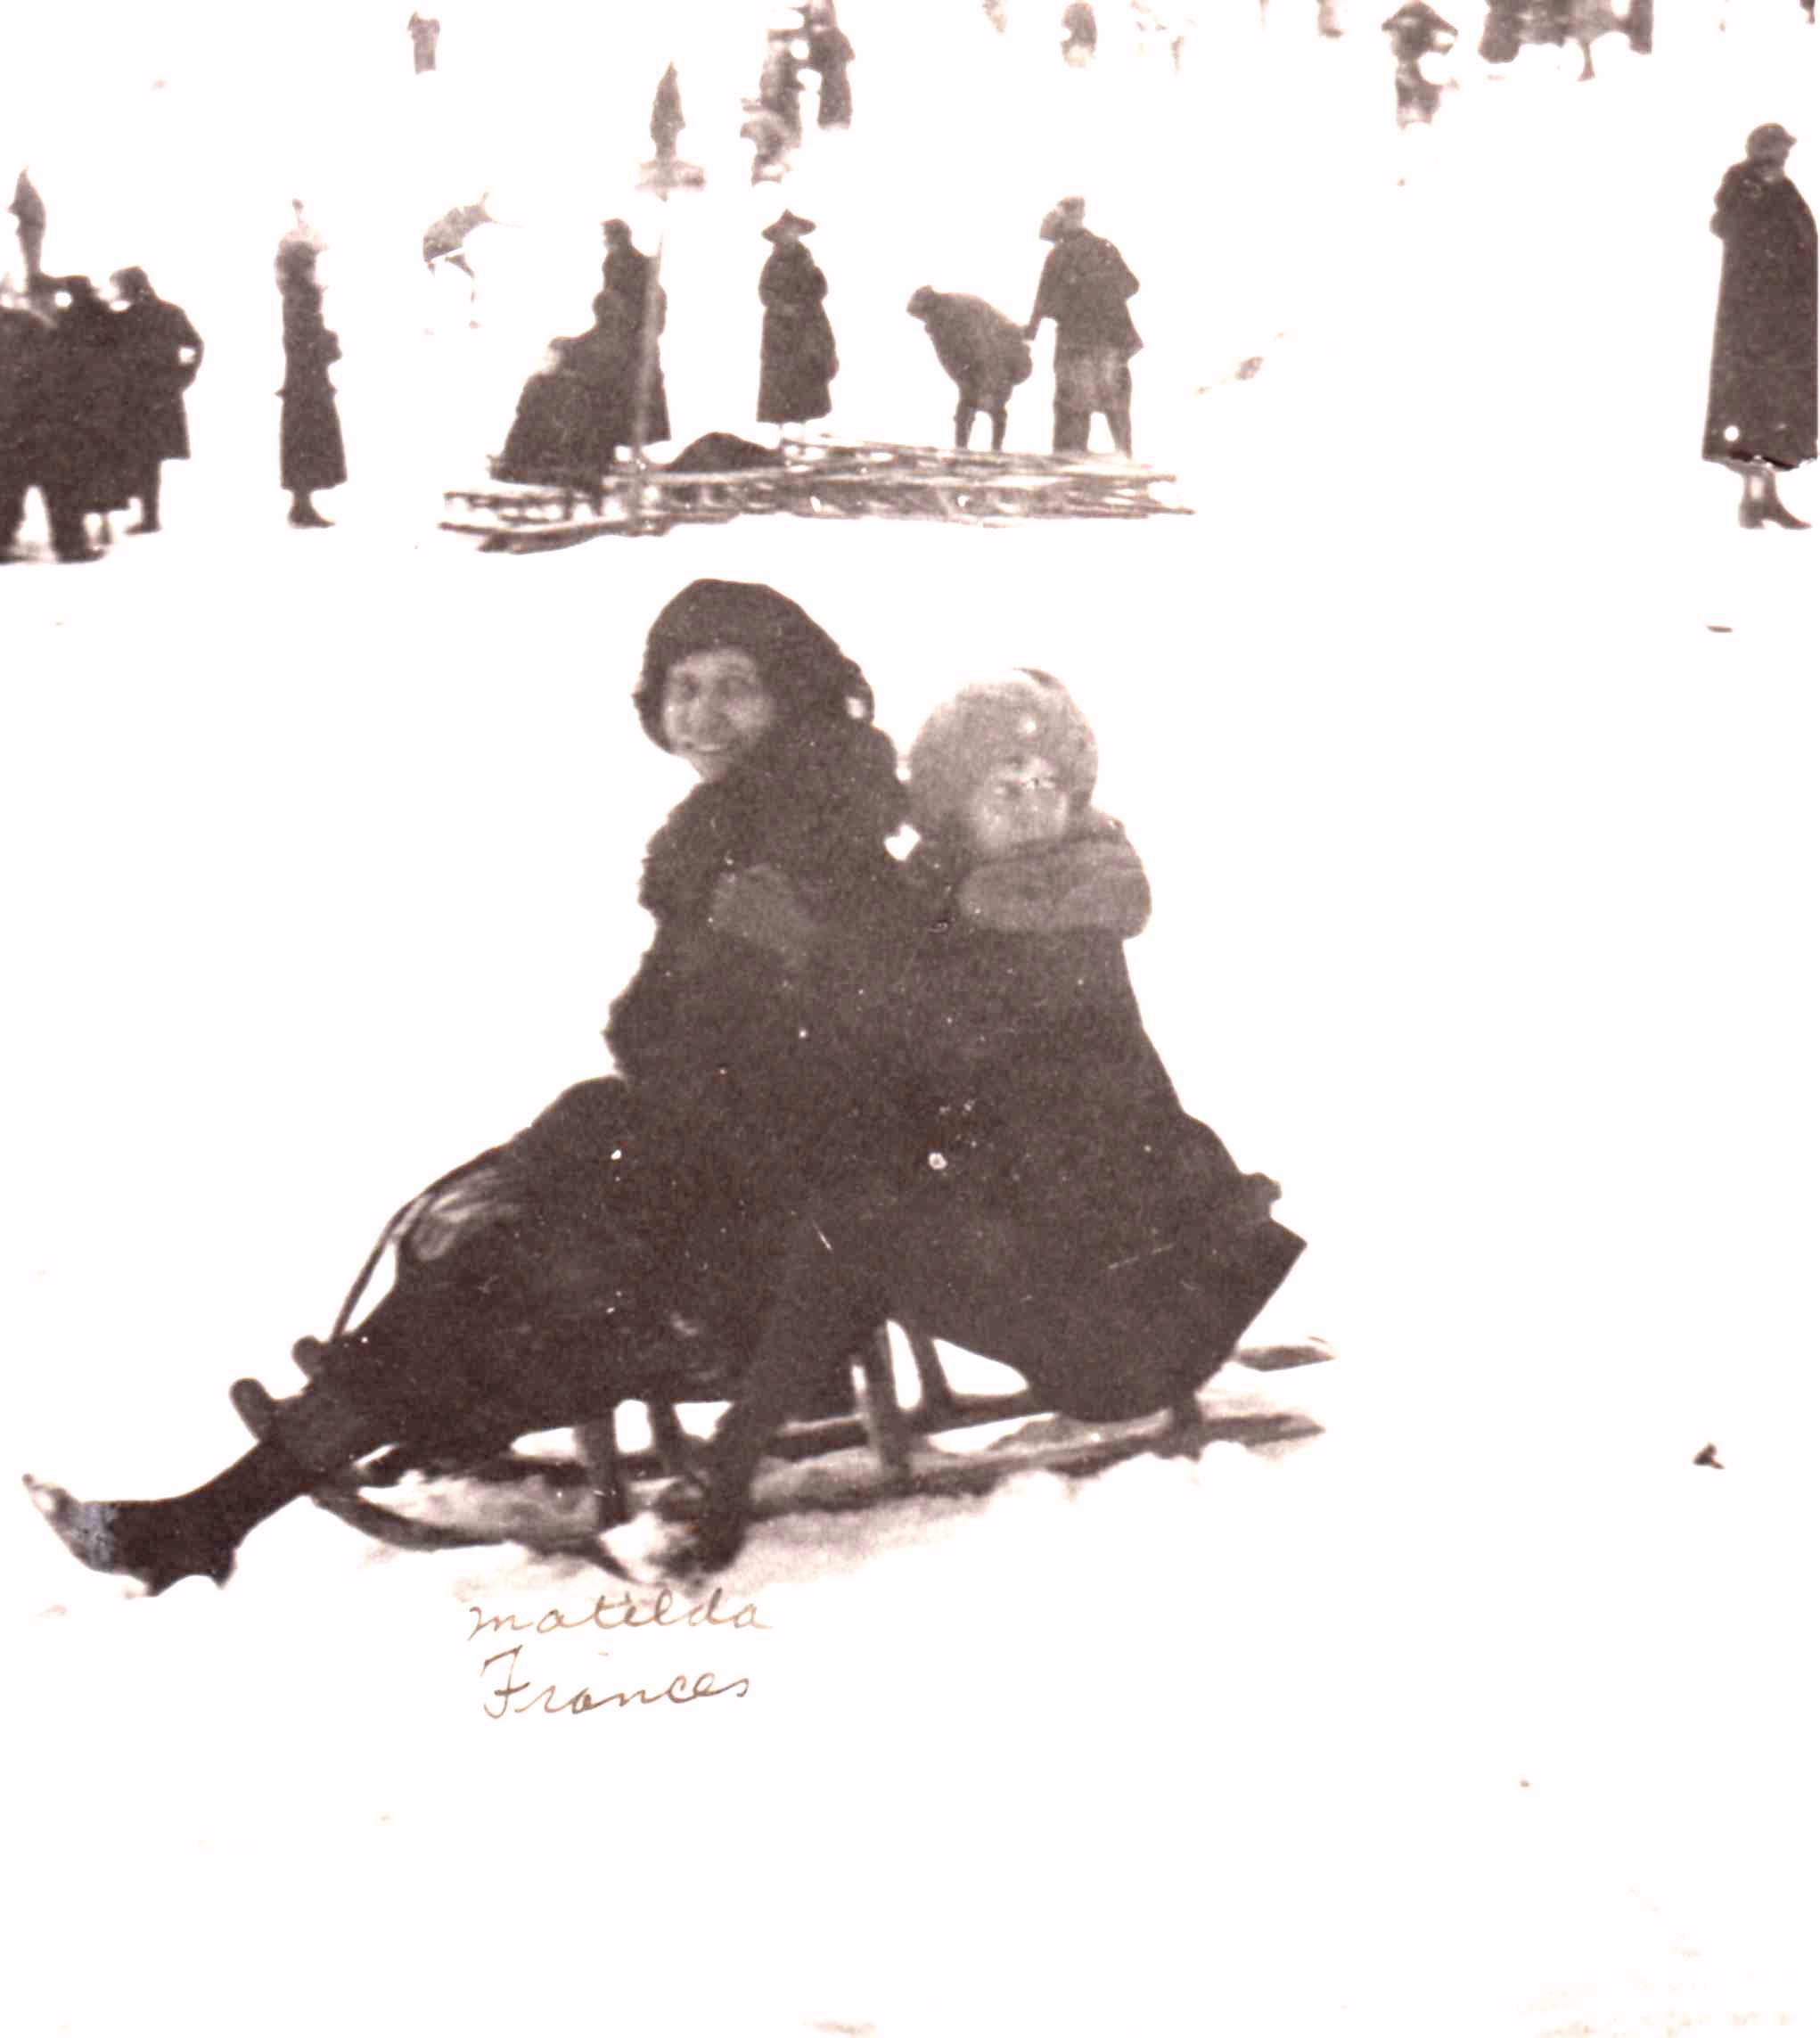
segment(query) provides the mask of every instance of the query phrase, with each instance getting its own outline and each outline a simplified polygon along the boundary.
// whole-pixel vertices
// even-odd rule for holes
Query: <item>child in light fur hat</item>
[[[1036,933],[1096,925],[1127,939],[1143,931],[1150,911],[1149,888],[1141,862],[1118,822],[1090,806],[1098,770],[1097,744],[1084,715],[1058,679],[1036,669],[1021,669],[1003,678],[970,685],[931,713],[911,745],[907,761],[911,818],[921,841],[907,867],[922,882],[952,885],[962,921],[1005,932]]]

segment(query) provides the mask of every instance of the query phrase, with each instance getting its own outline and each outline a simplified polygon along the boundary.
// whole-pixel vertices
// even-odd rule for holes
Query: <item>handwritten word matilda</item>
[[[490,1614],[479,1606],[468,1608],[474,1620],[471,1641],[488,1632],[534,1632],[545,1635],[588,1626],[603,1631],[652,1627],[724,1627],[769,1631],[754,1602],[745,1602],[731,1612],[722,1608],[723,1589],[716,1587],[708,1599],[693,1602],[679,1610],[671,1590],[666,1585],[646,1602],[624,1592],[616,1600],[601,1594],[587,1611],[571,1616],[553,1607],[533,1620],[512,1613]]]

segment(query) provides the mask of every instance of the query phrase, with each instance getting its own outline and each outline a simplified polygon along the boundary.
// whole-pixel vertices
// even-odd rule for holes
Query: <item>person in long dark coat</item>
[[[315,492],[339,486],[348,479],[343,440],[329,369],[341,357],[339,338],[324,323],[316,250],[307,240],[282,242],[279,269],[286,376],[281,389],[281,484],[292,497],[288,522],[299,528],[328,528],[330,522],[314,507]]]
[[[907,926],[876,931],[903,958],[901,981],[864,1018],[890,1041],[866,1058],[898,1101],[886,1121],[902,1135],[864,1186],[837,1175],[795,1229],[773,1313],[711,1446],[708,1495],[681,1550],[707,1566],[726,1562],[738,1547],[749,1484],[766,1442],[805,1379],[888,1317],[1021,1370],[1050,1409],[1094,1422],[1186,1409],[1290,1270],[1303,1244],[1269,1217],[1277,1185],[1242,1172],[1215,1132],[1185,1114],[1144,1026],[1122,951],[1149,917],[1144,869],[1119,824],[1090,806],[1097,763],[1092,732],[1057,680],[1029,671],[965,689],[932,716],[909,751],[909,800],[919,842],[906,866]]]
[[[832,409],[832,382],[840,370],[833,332],[824,306],[828,286],[824,276],[801,241],[816,225],[788,210],[762,234],[774,246],[760,273],[758,292],[765,308],[761,339],[761,368],[757,415],[759,423],[799,423],[828,415]]]
[[[991,422],[991,448],[1002,451],[1007,426],[1009,400],[1013,390],[1030,376],[1034,366],[1029,344],[1016,323],[981,299],[963,293],[939,292],[922,285],[911,296],[906,310],[922,323],[942,367],[960,392],[954,419],[955,448],[967,448],[976,413],[984,411]]]
[[[676,159],[677,140],[685,125],[676,68],[672,62],[667,68],[654,94],[650,119],[650,131],[659,163],[668,163]]]
[[[628,369],[632,379],[627,396],[627,419],[635,421],[638,375],[644,374],[643,444],[668,440],[671,431],[660,354],[657,342],[667,325],[667,296],[658,280],[658,259],[636,249],[628,223],[617,218],[603,223],[603,234],[607,251],[602,267],[603,286],[632,317],[642,345],[647,321],[650,328],[649,364],[636,348]],[[628,432],[626,443],[631,443],[634,434]]]
[[[1390,39],[1393,55],[1397,119],[1399,129],[1431,123],[1440,103],[1441,86],[1422,74],[1422,64],[1426,58],[1450,51],[1457,39],[1458,30],[1422,0],[1408,0],[1381,24],[1381,30]]]
[[[1816,456],[1816,240],[1815,218],[1785,169],[1795,138],[1774,122],[1754,129],[1747,139],[1745,160],[1728,168],[1717,194],[1711,230],[1724,244],[1703,448],[1705,458],[1731,465],[1743,476],[1738,522],[1745,528],[1808,528],[1778,498],[1776,476]]]
[[[251,1381],[235,1383],[234,1404],[261,1436],[255,1449],[192,1493],[158,1501],[84,1502],[53,1485],[27,1482],[51,1528],[89,1568],[135,1576],[153,1594],[189,1574],[226,1579],[245,1534],[337,1470],[388,1443],[489,1451],[517,1434],[597,1418],[640,1393],[674,1395],[687,1381],[688,1352],[711,1340],[742,1353],[767,1310],[777,1248],[831,1168],[849,1171],[875,1137],[870,1072],[840,1055],[841,1030],[812,998],[821,947],[881,920],[902,875],[885,845],[905,815],[893,745],[871,722],[872,693],[860,670],[798,605],[766,586],[703,580],[676,596],[652,626],[634,701],[645,732],[699,779],[648,845],[639,892],[655,931],[634,979],[614,1002],[605,1035],[618,1073],[576,1085],[521,1133],[413,1200],[392,1288],[362,1322],[299,1357],[310,1376],[299,1393],[279,1401]]]
[[[140,519],[131,530],[153,533],[160,529],[161,462],[189,458],[190,445],[184,393],[194,381],[203,357],[203,341],[184,311],[158,296],[143,268],[133,267],[117,272],[111,280],[124,305],[115,320],[125,383],[124,454],[129,493],[141,502]]]
[[[90,541],[86,517],[93,490],[90,469],[95,454],[87,434],[94,391],[87,378],[88,351],[77,344],[53,308],[55,292],[39,291],[31,307],[0,306],[0,562],[12,560],[29,489],[37,488],[44,501],[53,553],[62,563],[90,563],[102,556]],[[42,277],[38,281],[49,287],[65,280]]]
[[[61,487],[86,516],[99,516],[102,543],[111,541],[111,514],[128,507],[132,497],[127,374],[119,319],[86,275],[52,278],[57,308],[53,329],[51,460]]]
[[[1093,415],[1103,414],[1118,450],[1130,458],[1132,445],[1130,360],[1143,345],[1127,307],[1141,285],[1114,243],[1085,228],[1085,200],[1069,196],[1050,210],[1039,227],[1040,237],[1053,244],[1042,270],[1025,337],[1034,341],[1044,318],[1056,323],[1053,448],[1057,453],[1086,451]]]

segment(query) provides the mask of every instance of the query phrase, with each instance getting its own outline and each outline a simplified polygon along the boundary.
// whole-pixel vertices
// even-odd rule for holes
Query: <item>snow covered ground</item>
[[[1158,902],[1132,966],[1184,1101],[1273,1175],[1311,1249],[1258,1335],[1328,1337],[1338,1363],[1238,1385],[1315,1413],[1327,1434],[1272,1461],[1235,1450],[759,1533],[726,1588],[766,1625],[497,1632],[477,1617],[585,1616],[600,1579],[506,1550],[404,1557],[301,1508],[257,1533],[226,1594],[193,1582],[148,1606],[71,1565],[21,1501],[3,1519],[18,1919],[8,2025],[24,2034],[485,2031],[1581,2034],[1803,2027],[1811,1917],[1815,1099],[1811,974],[1816,537],[1735,530],[1729,481],[1696,459],[1717,257],[1709,193],[1758,120],[1813,136],[1820,49],[1788,0],[1711,34],[1701,10],[1663,7],[1659,53],[1579,88],[1533,56],[1493,85],[1469,57],[1435,132],[1398,149],[1373,21],[1330,48],[1286,5],[1209,20],[1179,79],[1114,40],[1088,75],[1054,61],[1046,9],[1019,5],[1003,45],[967,1],[914,11],[851,0],[856,129],[811,141],[791,185],[754,194],[709,111],[736,102],[745,70],[704,42],[682,90],[710,187],[668,221],[668,376],[679,436],[745,422],[756,374],[758,228],[783,200],[815,217],[844,361],[832,426],[858,437],[939,439],[952,402],[902,301],[923,281],[1027,308],[1045,205],[1077,188],[1139,271],[1138,450],[1184,474],[1195,520],[1002,530],[763,522],[529,558],[486,558],[434,528],[441,487],[476,476],[545,336],[585,323],[603,212],[656,224],[628,187],[660,58],[608,64],[595,9],[450,4],[439,78],[414,80],[401,21],[324,5],[306,31],[201,6],[84,9],[101,68],[76,75],[54,14],[0,87],[0,131],[52,203],[52,267],[145,266],[209,338],[188,466],[168,469],[166,530],[79,572],[35,560],[4,574],[9,1187],[0,1306],[13,1345],[13,1464],[95,1495],[185,1487],[240,1447],[224,1385],[250,1368],[279,1388],[396,1203],[601,1064],[596,1029],[645,937],[631,893],[640,846],[685,782],[641,737],[627,699],[649,618],[698,573],[772,579],[861,658],[900,740],[954,684],[1006,662],[1050,667],[1083,699]],[[267,261],[297,194],[326,231],[351,470],[326,534],[288,531],[274,473],[277,334]],[[422,223],[490,183],[504,218],[482,249],[479,329],[417,267]],[[508,1671],[563,1697],[713,1677],[745,1696],[495,1719]],[[1012,445],[1045,441],[1047,361],[1012,406]],[[555,80],[533,75],[538,35],[569,37]],[[229,57],[268,78],[256,100],[227,89]]]

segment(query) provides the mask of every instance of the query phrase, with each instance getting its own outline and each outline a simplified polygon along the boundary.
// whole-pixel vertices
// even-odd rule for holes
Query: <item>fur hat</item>
[[[1060,681],[1037,669],[1021,669],[1007,678],[970,685],[932,711],[910,746],[906,760],[911,820],[922,838],[935,842],[952,831],[986,772],[1022,756],[1039,755],[1056,766],[1078,810],[1090,801],[1097,777],[1097,744],[1086,719]]]
[[[799,237],[816,231],[816,222],[797,215],[787,207],[775,221],[763,230],[760,236],[775,243],[780,242],[785,230],[793,228]]]
[[[661,722],[663,694],[669,672],[677,662],[709,649],[735,649],[751,655],[767,690],[787,719],[816,718],[870,723],[873,694],[858,665],[799,605],[767,585],[702,579],[693,582],[665,605],[648,633],[643,667],[633,699],[643,727],[652,740],[665,748]]]
[[[1039,238],[1054,242],[1063,232],[1084,226],[1086,201],[1082,197],[1071,196],[1061,199],[1045,217],[1039,228]]]

